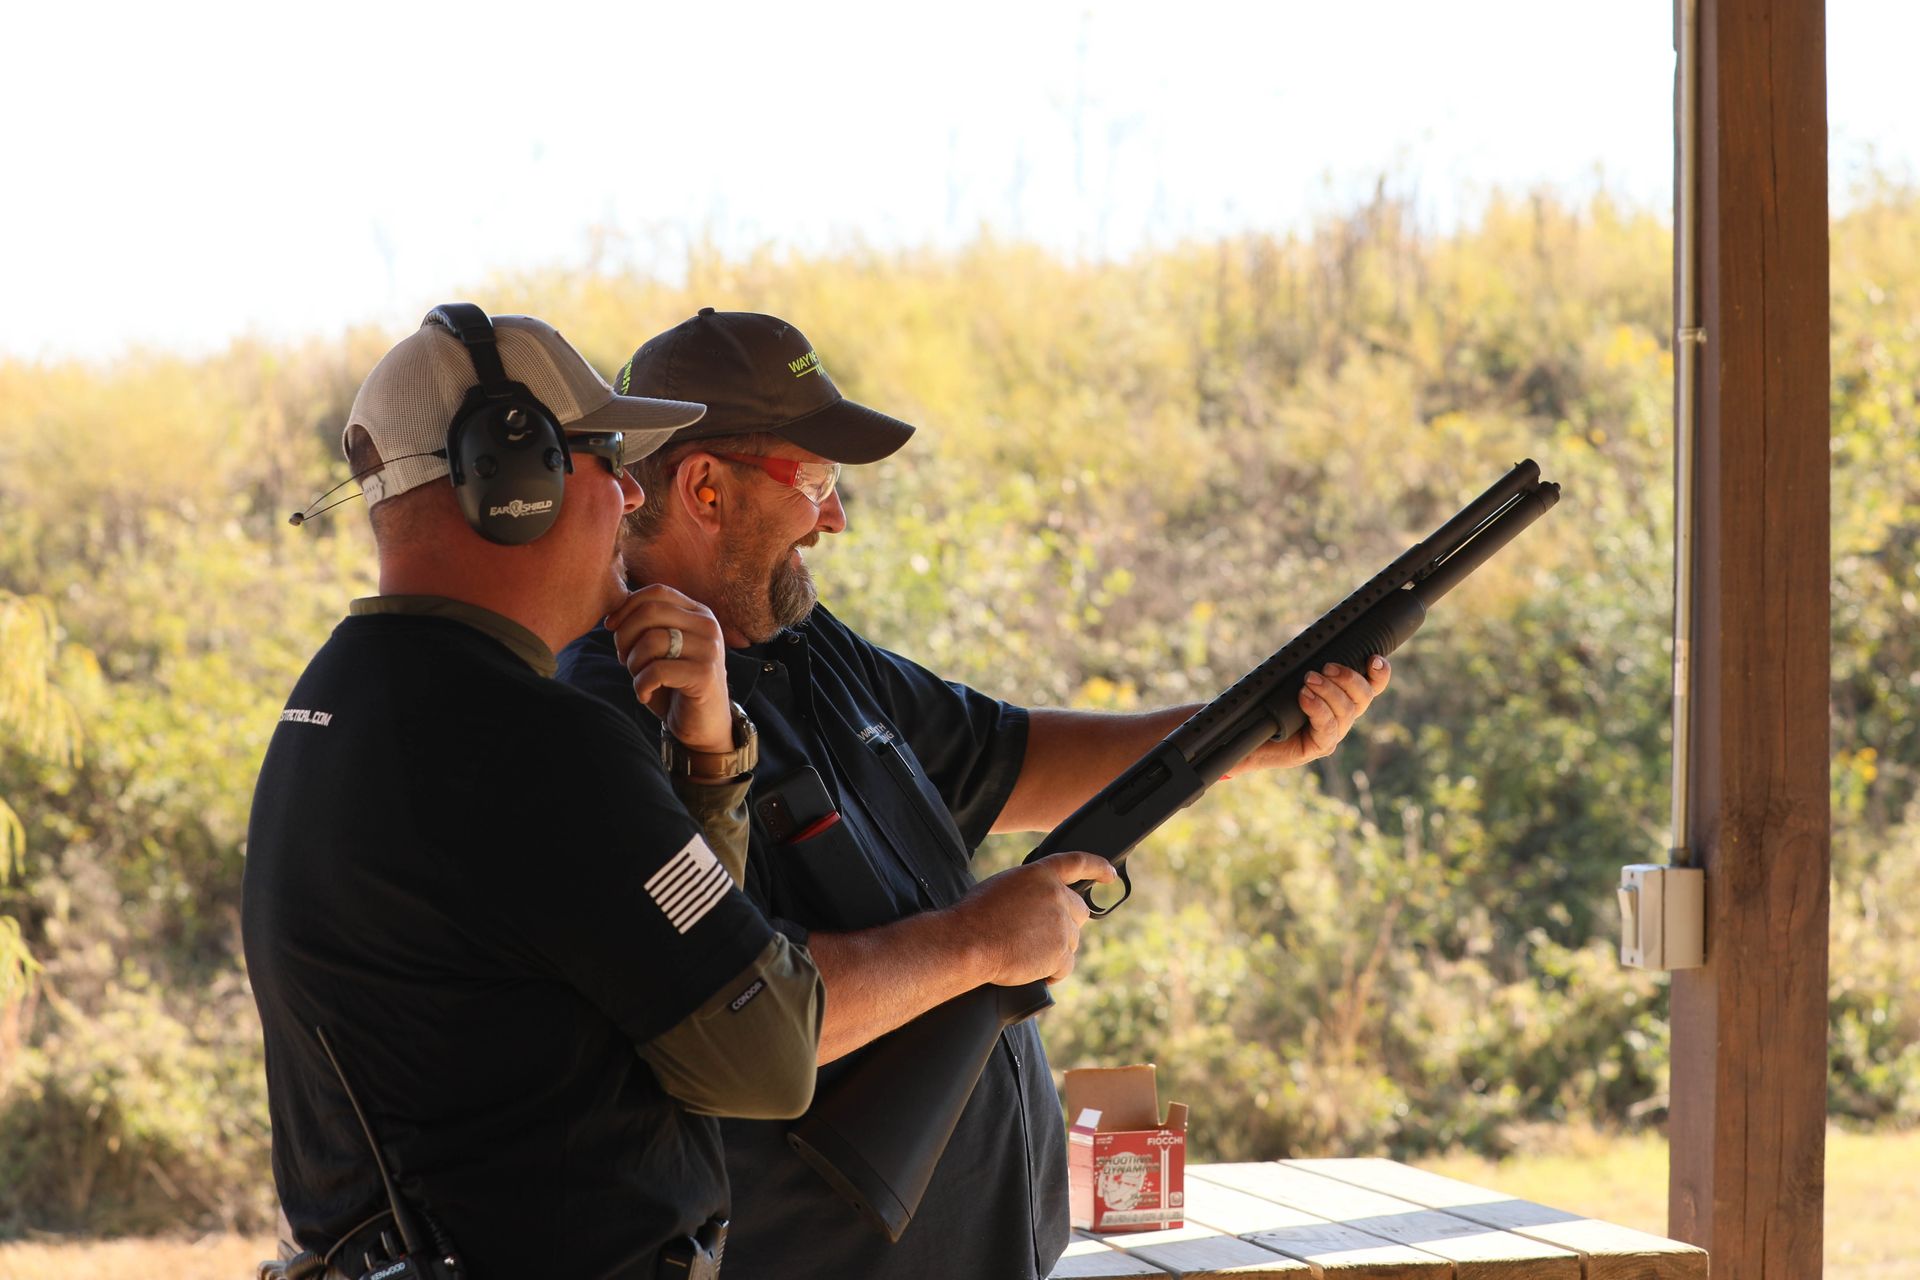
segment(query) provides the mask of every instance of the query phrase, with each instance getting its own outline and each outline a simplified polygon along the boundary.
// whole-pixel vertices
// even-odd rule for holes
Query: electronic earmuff
[[[573,471],[568,443],[553,414],[525,385],[507,379],[490,319],[480,307],[467,303],[450,303],[432,309],[425,321],[442,325],[461,341],[472,362],[479,384],[469,391],[448,427],[445,450],[452,483],[466,522],[483,538],[501,545],[522,545],[537,539],[552,526],[561,511],[566,475]]]

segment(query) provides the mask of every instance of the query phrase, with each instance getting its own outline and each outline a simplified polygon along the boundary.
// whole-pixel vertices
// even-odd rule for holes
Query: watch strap
[[[661,760],[670,776],[716,781],[730,780],[752,771],[758,763],[757,730],[738,702],[731,704],[734,746],[727,752],[708,752],[695,750],[684,745],[664,728],[661,735]]]

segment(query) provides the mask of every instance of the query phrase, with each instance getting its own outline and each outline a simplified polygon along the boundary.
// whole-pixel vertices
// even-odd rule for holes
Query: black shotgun
[[[1553,506],[1560,493],[1529,459],[1194,715],[1053,830],[1027,857],[1027,863],[1059,851],[1087,851],[1115,864],[1124,891],[1105,907],[1094,903],[1089,882],[1076,885],[1095,917],[1106,915],[1132,893],[1125,859],[1138,843],[1271,738],[1292,736],[1306,721],[1297,699],[1307,673],[1336,662],[1362,672],[1371,656],[1391,654],[1418,630],[1430,606]],[[873,1042],[788,1133],[796,1152],[891,1240],[898,1241],[914,1213],[1002,1030],[1052,1004],[1044,980],[1019,987],[984,986],[944,1004]]]

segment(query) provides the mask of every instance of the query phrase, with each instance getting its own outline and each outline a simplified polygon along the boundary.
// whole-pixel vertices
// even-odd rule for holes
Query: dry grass
[[[257,1262],[276,1255],[272,1239],[223,1235],[194,1240],[118,1240],[65,1243],[31,1242],[0,1244],[0,1280],[251,1280]]]
[[[1834,1130],[1828,1136],[1825,1280],[1909,1280],[1920,1275],[1920,1235],[1913,1220],[1920,1203],[1920,1133],[1861,1135]],[[1666,1218],[1666,1147],[1658,1137],[1614,1137],[1579,1131],[1556,1131],[1550,1149],[1498,1162],[1463,1155],[1418,1162],[1426,1167],[1516,1196],[1664,1235]],[[0,1244],[0,1280],[247,1280],[257,1259],[273,1255],[270,1239],[226,1236],[192,1242],[155,1240]]]
[[[1825,1280],[1913,1280],[1920,1275],[1920,1233],[1914,1217],[1920,1206],[1920,1133],[1854,1134],[1830,1128],[1826,1145]],[[1419,1161],[1423,1167],[1519,1197],[1623,1225],[1665,1235],[1667,1212],[1667,1152],[1664,1140],[1655,1136],[1613,1137],[1563,1130],[1552,1138],[1552,1149],[1496,1162],[1466,1155]]]

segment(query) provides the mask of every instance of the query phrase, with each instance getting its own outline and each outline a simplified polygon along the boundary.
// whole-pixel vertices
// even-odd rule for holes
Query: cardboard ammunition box
[[[1117,1068],[1079,1069],[1066,1072],[1066,1105],[1071,1124],[1069,1134],[1070,1205],[1072,1226],[1097,1232],[1145,1231],[1179,1227],[1184,1223],[1184,1172],[1188,1109],[1185,1103],[1170,1103],[1164,1121],[1160,1117],[1154,1064]]]

